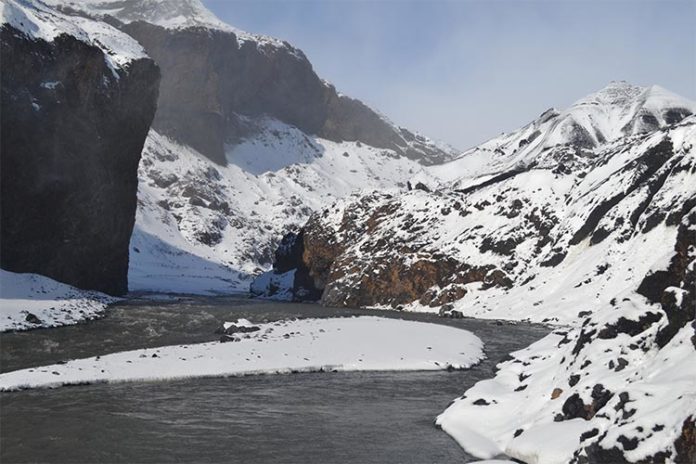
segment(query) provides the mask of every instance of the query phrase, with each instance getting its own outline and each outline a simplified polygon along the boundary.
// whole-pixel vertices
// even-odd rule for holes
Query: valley
[[[696,458],[696,103],[659,85],[612,80],[563,108],[549,108],[525,124],[461,151],[400,125],[321,78],[304,52],[287,41],[238,29],[221,20],[200,0],[2,0],[2,100],[0,300],[0,455],[3,461],[103,462],[224,461],[233,455],[247,462],[467,462],[492,459],[530,464],[689,463]]]

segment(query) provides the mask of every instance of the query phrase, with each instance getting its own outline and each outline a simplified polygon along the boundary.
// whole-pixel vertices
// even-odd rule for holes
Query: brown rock
[[[683,423],[682,430],[680,435],[675,442],[676,455],[675,460],[676,463],[692,463],[696,462],[696,419],[693,417],[688,417]]]

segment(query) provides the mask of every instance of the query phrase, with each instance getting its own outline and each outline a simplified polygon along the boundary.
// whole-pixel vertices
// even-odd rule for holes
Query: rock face
[[[460,160],[432,168],[430,172],[456,171],[468,157],[488,155],[487,164],[469,178],[469,172],[435,190],[415,189],[397,194],[375,193],[338,201],[324,211],[315,213],[302,230],[304,252],[296,263],[296,279],[307,270],[324,304],[343,306],[404,306],[436,308],[456,301],[460,307],[478,315],[487,313],[493,305],[500,317],[517,312],[508,308],[529,302],[525,314],[540,321],[552,318],[538,306],[553,299],[568,301],[570,296],[559,288],[571,288],[581,302],[589,295],[597,302],[608,292],[609,282],[631,280],[636,289],[658,256],[650,248],[638,253],[629,244],[664,242],[658,236],[663,229],[675,234],[675,226],[693,200],[694,191],[685,188],[694,166],[691,144],[695,121],[692,115],[674,126],[641,132],[632,129],[630,134],[590,149],[575,143],[574,133],[567,133],[561,143],[549,145],[570,117],[567,113],[544,114],[536,121],[518,131],[474,149]],[[664,109],[651,102],[654,114],[668,114],[675,108],[693,108],[693,103],[666,101]],[[638,95],[635,105],[642,106],[654,90],[629,87],[622,94]],[[602,101],[617,93],[617,83],[584,100]],[[554,311],[557,319],[573,320],[578,311]],[[613,132],[597,117],[597,125],[604,128],[607,140]],[[594,253],[593,249],[604,249],[611,260]],[[639,264],[628,264],[641,255]],[[521,300],[511,295],[526,295]],[[498,298],[506,303],[493,304]]]
[[[308,62],[300,52],[289,47],[283,48],[268,46],[265,51],[259,50],[254,42],[239,42],[233,32],[197,28],[173,30],[143,22],[134,22],[123,26],[123,30],[138,40],[162,68],[163,74],[158,110],[153,126],[157,131],[193,148],[219,164],[226,164],[225,145],[228,140],[237,140],[245,134],[245,126],[238,114],[257,116],[264,114],[275,115],[281,120],[311,132],[318,132],[325,112],[317,111],[322,101],[321,84]]]
[[[659,347],[663,347],[673,339],[676,334],[696,319],[696,202],[691,201],[684,204],[679,214],[672,217],[672,221],[678,221],[678,232],[674,247],[674,253],[667,268],[654,270],[649,273],[642,281],[637,291],[653,303],[659,303],[666,314],[667,324],[657,333],[656,340]],[[696,349],[696,337],[691,342]]]
[[[275,250],[284,234],[296,231],[314,211],[356,190],[403,187],[412,177],[434,185],[432,177],[423,171],[429,165],[454,158],[454,150],[393,124],[357,100],[339,94],[333,86],[319,78],[302,52],[286,42],[269,37],[247,33],[221,22],[197,0],[91,0],[79,1],[45,0],[62,11],[104,20],[137,39],[163,70],[157,111],[140,166],[139,205],[131,247],[131,289],[200,292],[246,291],[255,276],[271,267]]]
[[[267,296],[265,285],[281,272],[290,288],[274,290],[290,300],[321,294],[320,302],[333,306],[370,306],[433,311],[449,317],[470,316],[557,323],[566,325],[502,363],[495,378],[477,384],[455,401],[436,422],[472,454],[485,459],[503,453],[523,462],[693,462],[696,365],[696,150],[696,118],[691,101],[678,101],[665,91],[615,83],[563,112],[547,112],[524,128],[474,148],[459,160],[429,170],[447,180],[437,188],[418,188],[396,193],[367,193],[344,199],[312,215],[300,232],[285,239],[276,257],[277,273],[260,277],[251,288]],[[307,281],[315,293],[305,292]]]
[[[201,27],[182,29],[169,29],[142,21],[135,21],[121,26],[122,30],[138,40],[161,67],[163,74],[157,113],[153,126],[157,131],[193,148],[219,164],[226,164],[225,147],[253,134],[254,128],[245,120],[265,115],[294,126],[306,133],[334,141],[358,141],[377,148],[389,149],[425,164],[441,162],[450,158],[451,154],[433,144],[426,139],[394,126],[359,101],[338,94],[333,86],[320,79],[303,53],[286,42],[243,36],[239,32]]]
[[[376,148],[387,149],[427,165],[451,159],[454,153],[451,148],[439,145],[426,138],[394,125],[361,102],[338,93],[333,86],[319,78],[303,53],[285,41],[241,31],[219,20],[197,0],[89,0],[82,2],[65,2],[61,0],[46,0],[59,9],[102,19],[120,28],[139,41],[162,68],[162,85],[154,127],[158,132],[194,149],[221,165],[225,164],[225,144],[233,145],[254,134],[254,126],[247,124],[248,118],[269,117],[293,126],[307,134],[336,142],[359,141]]]
[[[489,285],[507,286],[511,283],[500,270],[497,274],[493,265],[472,266],[455,258],[437,252],[430,254],[417,252],[408,239],[396,236],[364,240],[378,229],[383,221],[396,213],[398,206],[393,195],[374,193],[347,205],[334,220],[327,220],[331,213],[327,210],[320,214],[314,214],[299,233],[286,235],[276,253],[275,274],[294,271],[294,300],[307,300],[321,296],[322,303],[329,306],[363,307],[368,306],[387,306],[395,308],[417,301],[425,305],[437,307],[459,299],[467,292],[464,287],[467,283],[484,281]],[[263,294],[263,287],[257,284],[251,289]],[[353,248],[359,243],[358,249]]]
[[[67,17],[45,10],[40,17],[64,32],[52,37],[35,37],[25,30],[34,11],[32,6],[10,2],[5,8],[1,32],[2,74],[1,208],[2,220],[0,260],[2,268],[12,271],[38,273],[80,288],[97,290],[112,294],[124,294],[127,290],[128,246],[135,218],[138,164],[142,147],[156,108],[159,71],[154,62],[141,53],[118,62],[118,49],[110,49],[112,56],[91,41],[100,39],[104,48],[109,36],[138,49],[132,40],[107,25],[76,25]],[[18,12],[28,13],[19,25],[14,14]]]
[[[131,243],[130,285],[132,290],[184,291],[194,293],[205,291],[228,292],[233,290],[246,292],[255,275],[273,265],[275,251],[284,235],[301,227],[313,211],[358,189],[384,189],[404,187],[407,179],[417,175],[434,182],[421,164],[393,152],[354,142],[335,142],[310,136],[296,128],[271,118],[255,122],[257,135],[242,142],[227,153],[228,166],[220,166],[194,150],[152,130],[146,142],[139,170],[139,200],[136,224]]]

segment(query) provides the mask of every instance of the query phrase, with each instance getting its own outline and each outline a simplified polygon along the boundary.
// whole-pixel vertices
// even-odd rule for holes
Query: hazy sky
[[[343,93],[362,100],[398,123],[463,149],[526,123],[551,106],[561,108],[617,79],[643,85],[658,84],[686,97],[696,100],[696,0],[674,1],[560,1],[352,0],[203,0],[206,5],[223,20],[243,30],[271,35],[288,41],[304,51],[320,76],[332,82]]]

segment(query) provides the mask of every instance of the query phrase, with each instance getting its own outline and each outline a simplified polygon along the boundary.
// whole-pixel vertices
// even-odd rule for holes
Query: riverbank
[[[40,328],[47,328],[71,325],[101,317],[109,304],[112,304],[120,300],[98,292],[81,290],[41,275],[26,273],[16,273],[0,270],[0,332],[30,330]]]
[[[381,463],[462,462],[474,460],[447,435],[433,427],[433,420],[449,403],[476,382],[493,376],[497,365],[509,352],[522,348],[549,332],[546,327],[469,319],[440,318],[435,315],[385,311],[325,308],[317,305],[258,301],[240,298],[179,297],[175,299],[134,299],[114,304],[101,320],[56,329],[2,334],[2,369],[14,370],[145,347],[212,342],[221,337],[214,332],[221,322],[243,318],[259,323],[301,318],[368,316],[426,322],[472,331],[485,343],[485,360],[465,371],[300,373],[291,375],[193,379],[162,382],[136,382],[92,385],[48,390],[30,390],[0,394],[3,406],[0,412],[0,457],[3,462],[99,462],[226,461],[232,456],[248,463],[342,462]],[[91,444],[84,447],[68,446],[76,442]]]

